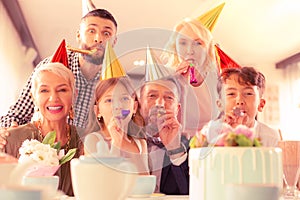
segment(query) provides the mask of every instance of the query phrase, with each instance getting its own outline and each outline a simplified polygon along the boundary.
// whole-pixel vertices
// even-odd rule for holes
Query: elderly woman
[[[136,164],[138,174],[148,174],[148,164],[147,145],[144,133],[142,129],[144,121],[139,112],[139,104],[134,90],[129,78],[125,76],[126,77],[112,78],[100,81],[97,85],[95,91],[95,104],[90,113],[89,123],[87,127],[87,135],[84,144],[85,154],[88,155],[104,156],[108,157],[111,156],[124,157],[129,159]]]
[[[8,129],[9,134],[5,148],[5,152],[18,158],[19,156],[19,149],[24,141],[27,139],[35,139],[39,141],[42,141],[49,131],[56,131],[56,142],[61,142],[61,147],[66,153],[69,149],[78,148],[75,157],[79,157],[83,148],[75,127],[67,124],[67,115],[73,115],[72,110],[72,106],[75,96],[75,85],[74,76],[70,70],[60,63],[48,63],[36,69],[32,77],[32,86],[31,90],[33,101],[34,101],[36,114],[32,122],[15,128]],[[60,178],[59,185],[59,189],[66,193],[68,195],[73,195],[70,170],[70,162],[63,164],[56,173]]]
[[[218,116],[218,110],[215,104],[217,97],[217,89],[216,91],[218,72],[218,68],[216,62],[215,50],[212,36],[208,29],[203,26],[198,20],[184,20],[176,25],[172,34],[161,56],[167,67],[175,68],[175,70],[189,81],[186,88],[186,94],[185,105],[182,105],[186,111],[183,118],[184,130],[192,135],[195,134],[195,131],[200,130],[203,126],[205,124]]]

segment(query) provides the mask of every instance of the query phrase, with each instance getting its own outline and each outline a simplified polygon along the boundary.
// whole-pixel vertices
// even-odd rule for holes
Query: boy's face
[[[233,111],[236,108],[240,109],[244,116],[247,116],[247,119],[245,125],[249,127],[253,127],[256,114],[257,116],[258,111],[261,112],[265,104],[265,100],[260,97],[259,90],[257,86],[242,84],[238,83],[238,75],[231,75],[226,81],[223,85],[222,90],[221,98],[221,102],[217,105],[224,111],[225,115],[234,116]]]

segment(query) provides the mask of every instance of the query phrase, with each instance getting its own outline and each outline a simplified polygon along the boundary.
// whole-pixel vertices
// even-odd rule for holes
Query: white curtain
[[[26,55],[27,50],[22,44],[17,32],[14,27],[1,1],[0,2],[0,20],[1,24],[0,29],[0,103],[0,115],[4,114],[8,109],[11,104],[15,101],[19,94],[21,89],[26,81],[30,74],[33,69],[32,60],[28,60],[28,54]]]
[[[296,62],[298,63],[293,63],[287,66],[284,70],[284,81],[281,98],[281,128],[283,132],[283,139],[295,139],[300,140],[300,62]]]

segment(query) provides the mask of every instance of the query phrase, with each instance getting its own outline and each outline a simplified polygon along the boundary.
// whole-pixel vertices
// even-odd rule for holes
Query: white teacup
[[[139,175],[136,180],[133,188],[131,194],[131,196],[150,196],[154,191],[156,184],[156,176],[154,175]]]
[[[280,196],[280,190],[278,186],[270,184],[230,184],[226,185],[225,195],[225,199],[228,200],[254,200],[252,199],[259,200],[267,200],[265,199],[272,200],[278,200]]]
[[[128,162],[122,158],[96,158],[90,157],[82,156],[78,159],[71,159],[71,173],[73,189],[76,198],[83,200],[104,199],[115,200],[124,199],[128,196],[131,191],[137,176],[137,174],[133,173],[136,170],[134,165]]]

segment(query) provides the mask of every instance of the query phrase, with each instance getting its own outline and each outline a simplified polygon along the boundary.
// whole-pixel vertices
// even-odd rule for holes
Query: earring
[[[32,117],[32,121],[37,121],[41,119],[40,112],[39,113],[39,108],[36,106],[34,106],[34,113]]]
[[[74,116],[73,105],[72,105],[69,112],[69,119],[73,120],[74,118]]]
[[[39,108],[36,106],[34,106],[34,112],[39,112]]]
[[[97,120],[100,122],[101,122],[102,116],[97,116]]]
[[[133,113],[132,116],[131,120],[132,119],[134,119],[136,115],[136,113]]]

